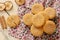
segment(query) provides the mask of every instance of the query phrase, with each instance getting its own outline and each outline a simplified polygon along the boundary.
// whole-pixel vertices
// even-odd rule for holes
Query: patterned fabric
[[[9,34],[10,35],[21,40],[60,40],[60,0],[26,0],[26,3],[24,5],[20,6],[19,5],[18,12],[18,13],[21,18],[21,23],[17,28],[13,29],[13,28],[8,30]],[[48,35],[44,33],[45,34],[41,37],[34,37],[32,34],[31,36],[30,29],[27,27],[26,26],[23,22],[22,18],[24,14],[30,12],[31,10],[31,6],[35,3],[42,3],[45,8],[48,7],[52,7],[56,9],[57,13],[56,14],[56,18],[52,20],[56,23],[57,27],[56,32],[54,34],[50,35]]]

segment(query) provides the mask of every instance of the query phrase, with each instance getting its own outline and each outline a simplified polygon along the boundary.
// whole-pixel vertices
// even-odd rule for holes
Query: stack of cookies
[[[54,33],[56,29],[56,24],[50,19],[54,19],[56,16],[56,10],[54,8],[48,7],[44,9],[43,5],[41,4],[36,3],[36,4],[33,5],[31,11],[31,13],[28,13],[23,16],[23,20],[24,24],[28,25],[30,28],[31,34],[34,36],[42,36],[43,34],[44,33],[49,34],[49,35]]]

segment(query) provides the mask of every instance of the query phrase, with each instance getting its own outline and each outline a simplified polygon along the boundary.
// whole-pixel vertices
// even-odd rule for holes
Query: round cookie
[[[12,15],[8,17],[7,20],[7,25],[8,25],[13,28],[14,28],[19,25],[20,21],[20,19],[18,15]]]
[[[56,10],[54,8],[48,7],[45,9],[46,14],[48,15],[50,19],[53,19],[56,15]]]
[[[11,10],[13,6],[11,1],[7,1],[3,4],[5,4],[5,10],[7,10],[7,11]]]
[[[12,15],[11,17],[17,26],[20,22],[20,17],[17,15]]]
[[[44,32],[48,34],[53,34],[55,32],[56,28],[56,26],[54,22],[52,21],[46,21],[46,23],[43,27]]]
[[[33,5],[31,10],[33,14],[35,14],[39,13],[39,12],[44,10],[44,8],[42,4],[39,4],[37,3]]]
[[[2,3],[0,3],[0,11],[3,11],[5,9],[5,5]]]
[[[42,14],[38,13],[39,14],[35,14],[32,18],[32,22],[34,26],[39,27],[40,27],[44,24],[45,20],[44,16]]]
[[[34,35],[32,36],[42,36],[43,32],[43,28],[38,28],[38,29],[33,25],[32,24],[30,31],[32,32],[30,33]]]
[[[42,11],[38,13],[42,14],[44,16],[46,21],[49,20],[49,16],[45,13],[47,12]]]
[[[23,16],[23,21],[25,24],[30,26],[31,24],[32,26],[32,18],[33,14],[28,13]]]
[[[15,2],[19,5],[23,5],[25,2],[25,0],[15,0]]]
[[[16,26],[16,24],[12,21],[13,19],[12,20],[10,15],[7,19],[7,25],[12,28],[15,28]]]

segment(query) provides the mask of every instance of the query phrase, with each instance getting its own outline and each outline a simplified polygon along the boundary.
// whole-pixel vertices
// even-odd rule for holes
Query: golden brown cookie
[[[11,1],[7,1],[3,4],[5,4],[5,10],[7,10],[7,11],[12,9],[13,6]]]
[[[56,28],[56,26],[54,22],[52,21],[46,21],[46,23],[43,27],[44,32],[48,34],[53,34],[55,32]]]
[[[0,3],[0,11],[3,11],[5,9],[5,5],[2,3]]]
[[[15,0],[15,2],[19,5],[23,5],[25,2],[25,0]]]
[[[20,22],[20,17],[17,15],[12,15],[11,17],[17,26]]]
[[[46,14],[48,15],[50,19],[53,19],[56,15],[56,10],[54,8],[48,7],[45,9]]]
[[[32,25],[30,31],[32,32],[30,33],[34,35],[32,36],[42,36],[43,32],[43,28],[41,28],[37,29],[36,27]]]
[[[23,16],[23,21],[25,24],[30,26],[31,24],[32,26],[32,18],[33,14],[28,13]]]
[[[40,11],[42,12],[38,12],[44,16],[46,21],[49,20],[49,16],[47,15],[45,11]]]
[[[7,19],[7,25],[12,28],[15,28],[16,26],[16,24],[14,23],[12,18],[11,17],[10,15]]]
[[[20,19],[18,15],[11,15],[13,16],[9,16],[7,19],[7,25],[8,25],[13,28],[14,28],[19,25],[20,21]]]
[[[37,3],[33,5],[31,10],[33,14],[35,14],[39,13],[39,12],[44,10],[44,8],[42,4],[39,4]]]
[[[45,20],[44,16],[42,14],[38,13],[39,14],[35,14],[32,18],[32,22],[34,26],[39,27],[40,27],[44,24]]]

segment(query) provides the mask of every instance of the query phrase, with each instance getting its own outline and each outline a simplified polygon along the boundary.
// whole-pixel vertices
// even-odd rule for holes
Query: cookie
[[[2,3],[0,3],[0,11],[3,11],[5,9],[5,5]]]
[[[7,21],[6,21],[8,26],[12,28],[15,28],[16,26],[16,24],[11,20],[13,20],[10,15],[7,19]]]
[[[10,10],[12,9],[13,5],[11,1],[7,1],[3,4],[5,4],[5,10],[9,11]]]
[[[17,15],[12,15],[11,17],[15,23],[16,25],[20,24],[20,17]]]
[[[16,15],[12,15],[8,17],[7,20],[7,25],[11,27],[12,28],[14,28],[20,24],[20,20],[19,16]]]
[[[56,28],[56,26],[54,22],[52,21],[46,21],[46,23],[43,27],[44,32],[48,34],[53,34],[55,32]]]
[[[54,8],[48,7],[45,9],[46,14],[48,15],[50,19],[54,19],[52,18],[56,17],[56,10]]]
[[[34,26],[39,27],[40,27],[44,24],[45,20],[44,16],[42,14],[38,13],[39,14],[35,14],[32,18],[32,22]]]
[[[25,24],[30,26],[31,24],[32,26],[32,18],[33,14],[28,13],[23,16],[23,21]]]
[[[33,5],[31,10],[33,14],[35,14],[39,13],[39,12],[44,10],[44,8],[42,4],[39,4],[37,3]]]
[[[25,2],[25,0],[15,0],[15,2],[19,5],[23,5]]]
[[[49,20],[49,16],[45,13],[47,12],[42,11],[38,13],[42,14],[44,16],[46,21]]]
[[[43,28],[41,28],[37,29],[34,25],[32,25],[30,30],[32,35],[35,36],[42,36],[43,32]]]

